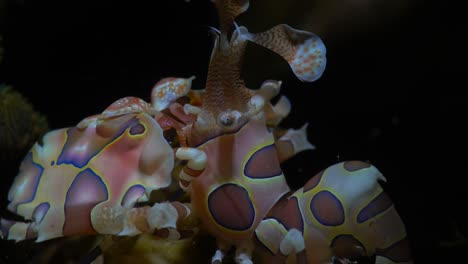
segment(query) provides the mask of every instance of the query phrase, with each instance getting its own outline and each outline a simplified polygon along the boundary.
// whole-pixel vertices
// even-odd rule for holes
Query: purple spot
[[[39,204],[34,210],[32,217],[33,222],[31,222],[28,226],[26,233],[26,239],[30,239],[38,237],[37,236],[37,230],[34,230],[33,227],[39,225],[42,220],[49,209],[50,208],[50,204],[46,202]]]
[[[76,176],[67,193],[64,207],[65,215],[65,222],[63,228],[63,235],[88,234],[94,234],[95,232],[92,226],[90,217],[91,211],[94,206],[108,199],[108,192],[106,186],[100,177],[95,172],[88,168],[76,175]]]
[[[322,225],[329,226],[337,226],[343,224],[345,219],[345,215],[343,207],[341,203],[337,197],[328,191],[321,191],[312,198],[310,205],[310,209],[314,216]]]
[[[50,207],[50,205],[48,202],[44,202],[44,203],[39,204],[34,210],[32,219],[34,222],[39,223],[41,222],[48,211]]]
[[[37,231],[36,231],[32,228],[33,224],[34,223],[30,223],[28,226],[25,237],[27,239],[32,239],[37,237]]]
[[[145,192],[145,188],[141,185],[134,185],[128,189],[123,198],[122,197],[121,205],[125,207],[129,207],[139,198],[143,196]]]
[[[143,134],[145,131],[145,126],[140,123],[133,125],[130,130],[131,131],[129,131],[131,135],[136,135]]]
[[[385,192],[381,192],[378,196],[373,199],[369,204],[360,211],[357,217],[357,221],[358,223],[362,223],[382,213],[388,209],[392,206],[392,202],[389,197]]]
[[[258,150],[254,153],[252,155],[247,162],[244,169],[244,173],[247,177],[252,178],[268,178],[277,176],[282,175],[282,170],[281,170],[274,145],[268,145]]]
[[[44,168],[39,164],[34,162],[32,156],[32,152],[29,152],[22,162],[19,173],[13,184],[17,191],[14,195],[14,197],[9,197],[9,199],[13,201],[7,206],[9,210],[16,213],[19,205],[28,203],[34,200],[40,180],[44,172]],[[16,186],[20,184],[22,186]]]
[[[124,123],[115,132],[110,138],[104,138],[97,136],[94,133],[90,138],[90,134],[85,132],[88,130],[80,130],[75,127],[67,130],[67,139],[57,160],[57,165],[64,164],[71,164],[78,168],[82,168],[96,155],[108,145],[123,134],[129,127],[139,124],[138,118],[132,118],[132,119]]]
[[[228,183],[218,187],[209,194],[208,201],[208,208],[214,220],[220,225],[228,229],[239,231],[248,230],[252,225],[255,218],[255,210],[247,190],[241,186],[232,183]]]
[[[4,238],[8,238],[9,235],[9,231],[12,225],[13,225],[17,222],[1,218],[0,219],[0,226],[2,233],[4,237]]]
[[[55,162],[56,161],[51,161],[50,165],[53,166],[54,166]]]

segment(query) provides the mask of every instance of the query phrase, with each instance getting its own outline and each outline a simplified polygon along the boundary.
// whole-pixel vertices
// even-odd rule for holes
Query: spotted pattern
[[[44,171],[44,167],[37,163],[33,161],[33,157],[32,152],[29,152],[22,162],[19,174],[16,179],[12,187],[16,192],[12,193],[10,191],[8,199],[12,201],[8,206],[8,209],[13,212],[17,212],[17,208],[19,205],[28,203],[34,200],[38,187],[39,183]],[[10,197],[13,193],[14,197]]]
[[[120,99],[119,99],[110,105],[99,117],[99,119],[103,119],[121,115],[132,113],[138,113],[142,112],[151,113],[151,107],[148,103],[141,99],[137,97],[125,97]]]
[[[244,169],[244,173],[247,177],[254,178],[269,178],[281,175],[282,173],[278,160],[275,147],[274,145],[268,145],[256,151],[249,159],[246,164]]]
[[[92,226],[90,217],[92,208],[99,203],[108,200],[108,191],[103,181],[95,172],[88,168],[76,176],[67,193],[64,207],[65,215],[65,222],[63,228],[63,235],[86,234],[94,234],[95,232]]]
[[[372,166],[368,163],[360,161],[347,161],[343,163],[343,165],[344,169],[350,172],[354,172],[362,169],[371,167]]]
[[[71,164],[78,168],[82,168],[96,155],[108,145],[115,140],[125,132],[128,127],[138,126],[139,122],[137,118],[132,118],[115,131],[111,137],[107,138],[95,137],[91,137],[82,130],[75,128],[67,129],[67,139],[57,160],[57,165],[66,164]]]
[[[301,31],[292,28],[284,24],[276,26],[265,32],[254,34],[249,34],[247,37],[254,42],[267,48],[275,52],[287,60],[291,68],[295,74],[300,80],[309,82],[317,80],[324,72],[326,65],[326,50],[325,46],[319,37],[309,32]]]
[[[323,170],[317,174],[313,177],[305,184],[303,188],[303,192],[306,192],[311,190],[317,186],[319,184],[325,170]]]
[[[293,71],[301,80],[310,82],[318,79],[323,73],[325,69],[326,64],[325,51],[325,46],[318,36],[312,35],[300,45],[296,47],[296,53],[293,60],[290,63],[291,67]]]
[[[406,238],[404,238],[385,249],[381,249],[377,248],[376,251],[376,255],[378,256],[382,256],[391,260],[397,263],[403,262],[407,262],[411,261],[412,257],[411,257],[409,240]]]
[[[133,205],[134,202],[145,194],[145,190],[144,186],[140,185],[132,185],[127,191],[122,199],[121,204],[121,205],[125,207],[129,207]]]
[[[384,212],[392,206],[393,204],[389,196],[384,192],[382,192],[377,196],[365,207],[360,211],[357,217],[357,221],[358,223],[362,223]]]
[[[167,77],[169,78],[164,78],[157,82],[154,86],[151,93],[152,106],[158,111],[161,111],[167,108],[171,103],[175,101],[180,97],[186,95],[190,91],[192,80],[196,77],[185,78],[181,78]]]
[[[216,223],[230,230],[241,231],[249,229],[254,222],[255,216],[255,210],[252,202],[246,189],[236,184],[229,183],[220,186],[210,193],[208,199],[208,208],[212,216]]]
[[[315,218],[323,225],[328,226],[337,226],[343,224],[345,219],[345,215],[343,206],[339,200],[335,195],[328,191],[321,191],[312,198],[310,205],[310,209]]]

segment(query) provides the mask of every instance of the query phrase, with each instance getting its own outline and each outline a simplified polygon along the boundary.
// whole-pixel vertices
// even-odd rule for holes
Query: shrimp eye
[[[237,120],[243,115],[239,112],[234,110],[233,111],[229,111],[223,112],[218,115],[218,123],[222,126],[227,128],[231,127],[236,124]]]
[[[219,122],[222,126],[227,127],[233,125],[235,121],[235,118],[232,114],[228,113],[222,113],[219,117]]]

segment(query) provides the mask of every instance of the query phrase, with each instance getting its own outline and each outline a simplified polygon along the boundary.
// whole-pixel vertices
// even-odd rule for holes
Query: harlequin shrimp
[[[125,97],[114,102],[101,113],[84,119],[73,127],[50,131],[32,147],[22,162],[19,171],[8,194],[8,210],[24,218],[24,221],[1,219],[0,235],[12,240],[19,241],[30,239],[40,242],[54,238],[98,234],[121,236],[131,236],[144,233],[152,234],[169,239],[179,239],[184,231],[180,227],[192,220],[187,216],[191,206],[176,202],[157,204],[153,206],[136,206],[147,201],[152,191],[165,188],[172,182],[171,172],[174,168],[174,159],[173,150],[155,118],[157,104],[150,104],[139,98],[133,97]],[[190,88],[191,79],[171,78],[162,80],[155,85],[152,93],[164,91],[175,82],[177,87],[186,86]],[[182,220],[177,223],[179,230],[175,231],[176,221],[160,222],[167,214],[179,216]],[[184,90],[179,89],[177,95],[182,97]],[[161,98],[156,101],[161,105],[166,98]]]
[[[249,8],[249,0],[212,0],[218,12],[220,23],[210,61],[205,90],[190,90],[192,78],[164,78],[152,89],[151,104],[133,96],[120,99],[100,114],[84,119],[75,127],[49,132],[40,143],[36,144],[24,160],[9,193],[9,210],[24,217],[27,221],[21,222],[2,219],[2,235],[16,241],[37,237],[37,241],[76,234],[104,234],[128,236],[165,229],[169,238],[179,238],[184,219],[194,217],[200,221],[199,227],[216,238],[216,248],[211,263],[220,263],[233,248],[236,263],[352,263],[353,259],[365,256],[375,256],[375,263],[412,263],[405,228],[394,206],[379,184],[386,179],[373,165],[357,161],[348,161],[332,165],[313,177],[299,190],[291,191],[280,166],[281,162],[304,150],[315,148],[307,141],[306,125],[297,130],[291,129],[275,135],[279,124],[289,113],[291,105],[285,96],[274,105],[269,101],[279,94],[281,81],[267,80],[257,89],[248,89],[240,75],[244,52],[249,41],[270,49],[285,59],[296,76],[302,81],[311,82],[321,77],[326,65],[326,49],[319,36],[281,24],[261,33],[250,33],[247,28],[236,24],[234,19]],[[167,187],[176,168],[180,170],[178,177],[179,187],[190,194],[190,203],[165,202],[144,206],[134,206],[146,199],[151,191]],[[175,130],[177,144],[173,144],[164,133]]]
[[[386,181],[381,173],[372,165],[357,161],[344,162],[331,166],[309,180],[304,187],[294,192],[290,190],[280,167],[280,161],[300,151],[302,146],[309,146],[306,137],[295,137],[288,133],[283,136],[287,144],[281,145],[281,138],[275,139],[267,124],[274,122],[267,113],[275,113],[275,107],[270,104],[272,92],[279,88],[280,82],[268,81],[257,90],[248,89],[240,76],[240,69],[246,44],[250,41],[267,48],[283,57],[300,80],[309,82],[318,79],[324,71],[326,63],[326,49],[320,38],[311,33],[294,29],[286,25],[278,25],[263,33],[251,33],[244,27],[237,26],[233,20],[248,9],[249,0],[214,0],[220,19],[220,29],[211,55],[206,86],[201,95],[201,106],[183,105],[184,113],[192,117],[181,129],[187,146],[176,150],[176,158],[189,161],[180,174],[180,186],[190,193],[193,213],[199,217],[203,228],[217,239],[217,248],[211,263],[221,263],[227,252],[234,248],[236,263],[252,263],[253,251],[259,263],[329,263],[333,262],[350,263],[353,258],[376,255],[376,263],[412,263],[405,228],[391,201],[377,181]],[[287,155],[286,145],[293,150]],[[232,35],[228,37],[231,28],[235,28]]]

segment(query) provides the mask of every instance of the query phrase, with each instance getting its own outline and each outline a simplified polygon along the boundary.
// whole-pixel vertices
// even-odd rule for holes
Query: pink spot
[[[106,186],[98,175],[88,168],[77,175],[66,195],[65,208],[65,222],[63,228],[63,235],[88,234],[95,234],[95,231],[92,226],[90,217],[91,211],[94,206],[108,199],[108,194]]]

